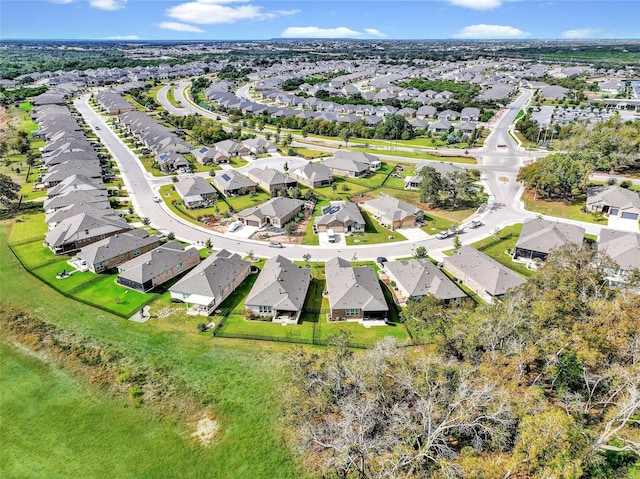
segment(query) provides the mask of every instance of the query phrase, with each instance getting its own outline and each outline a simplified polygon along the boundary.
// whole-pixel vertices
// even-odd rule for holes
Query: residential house
[[[270,154],[277,153],[278,149],[276,145],[267,141],[263,138],[258,137],[249,139],[243,141],[243,145],[252,153],[256,155],[265,154]]]
[[[209,206],[218,195],[216,191],[207,180],[201,177],[195,176],[193,177],[183,178],[174,184],[175,189],[181,197],[186,208],[191,209],[201,208]]]
[[[236,157],[247,156],[250,152],[249,148],[242,144],[234,140],[224,140],[214,144],[215,149],[221,153],[229,158]]]
[[[437,114],[437,118],[440,120],[457,120],[459,116],[459,113],[455,111],[451,110],[445,110]]]
[[[213,178],[213,185],[223,194],[228,197],[242,195],[256,191],[256,185],[245,176],[242,174],[234,170],[222,170],[224,171],[217,172]]]
[[[518,286],[526,282],[523,278],[510,270],[489,256],[469,246],[463,246],[455,255],[445,257],[443,263],[446,270],[477,294],[489,301],[504,294],[510,289]]]
[[[214,148],[210,148],[203,146],[194,152],[194,155],[197,161],[204,165],[228,163],[230,158]]]
[[[81,213],[72,217],[67,218],[59,223],[45,234],[45,245],[50,248],[56,254],[63,254],[78,250],[90,244],[101,240],[113,235],[128,231],[132,228],[122,219],[110,216],[96,216],[85,213]]]
[[[568,89],[561,86],[555,85],[551,85],[543,88],[539,91],[540,96],[544,98],[553,99],[561,99],[566,97],[569,92]]]
[[[311,274],[309,269],[297,266],[290,260],[278,255],[267,260],[245,301],[245,308],[253,315],[262,317],[267,316],[272,317],[274,321],[286,323],[297,323],[300,316],[311,280]]]
[[[187,314],[208,316],[214,312],[222,303],[244,280],[251,273],[251,264],[247,261],[242,260],[240,256],[223,249],[205,259],[169,289],[171,298],[185,302]]]
[[[130,260],[155,248],[160,245],[160,239],[156,237],[150,237],[146,231],[141,229],[133,229],[123,233],[119,233],[84,247],[76,255],[74,260],[79,261],[93,273],[102,273],[114,269],[119,265]]]
[[[288,190],[297,186],[297,182],[295,178],[289,176],[278,170],[271,168],[255,168],[248,171],[248,175],[249,179],[257,183],[260,188],[271,194],[273,194],[282,189]]]
[[[583,241],[586,230],[579,226],[564,223],[560,223],[538,218],[533,218],[525,220],[520,235],[515,246],[514,259],[521,259],[532,260],[536,259],[545,260],[547,256],[552,250],[569,243],[577,245],[581,245]]]
[[[460,120],[467,122],[474,121],[478,121],[480,117],[481,113],[480,109],[475,107],[466,107],[461,110],[460,115]]]
[[[95,190],[81,190],[71,191],[63,195],[58,195],[44,200],[43,205],[43,209],[45,213],[51,213],[59,209],[65,208],[74,205],[78,205],[82,204],[95,209],[103,209],[110,208],[110,204],[107,191],[103,189],[97,189]]]
[[[120,285],[143,292],[147,292],[196,266],[200,261],[198,250],[193,247],[187,247],[176,241],[170,241],[160,246],[118,266],[118,274],[117,281]]]
[[[354,177],[362,177],[367,175],[372,171],[378,170],[381,166],[381,162],[378,156],[360,152],[342,151],[336,151],[333,157],[323,161],[324,166],[328,167],[334,175]]]
[[[356,204],[350,202],[338,201],[332,201],[330,205],[322,208],[322,215],[315,218],[315,224],[318,232],[324,232],[331,228],[336,232],[342,232],[346,233],[353,232],[364,232],[366,224],[364,219],[359,209]]]
[[[437,108],[433,106],[429,105],[427,105],[419,107],[416,113],[416,117],[419,119],[431,119],[435,117],[437,113]]]
[[[454,130],[458,130],[463,132],[465,134],[469,135],[473,134],[477,127],[476,123],[464,121],[461,121],[454,126]]]
[[[182,154],[178,153],[161,153],[155,157],[157,163],[159,168],[163,173],[168,174],[174,172],[190,172],[190,164]]]
[[[389,280],[395,296],[403,306],[410,299],[419,300],[430,294],[444,303],[454,302],[459,303],[468,296],[450,280],[447,276],[427,258],[383,262],[383,271]]]
[[[435,133],[448,133],[452,126],[452,124],[449,120],[443,119],[429,124],[428,130]]]
[[[607,229],[602,229],[600,235],[598,243],[598,251],[605,253],[615,262],[618,267],[617,271],[611,271],[609,278],[610,283],[614,286],[619,286],[625,284],[628,280],[628,275],[634,271],[640,270],[640,233],[619,231]]]
[[[333,174],[330,168],[322,164],[316,163],[309,163],[293,171],[290,175],[302,185],[312,188],[317,188],[329,186],[333,183]]]
[[[238,218],[244,224],[249,226],[262,227],[268,225],[272,225],[278,227],[282,227],[299,213],[303,210],[305,202],[301,200],[293,199],[285,197],[276,197],[263,204],[255,207],[250,207],[238,213]]]
[[[389,229],[394,230],[401,228],[415,227],[418,222],[422,221],[424,214],[422,210],[415,206],[393,197],[386,195],[381,195],[380,197],[360,203],[363,209],[368,212],[383,226]]]
[[[47,190],[47,197],[51,198],[55,196],[62,195],[75,191],[104,190],[105,186],[102,179],[90,178],[75,174],[68,177],[56,185]]]
[[[596,186],[587,188],[587,211],[597,211],[607,216],[622,220],[628,220],[636,223],[640,217],[640,194],[634,191],[616,186]]]
[[[337,257],[325,262],[326,281],[332,320],[338,320],[355,321],[365,325],[382,325],[386,324],[389,310],[379,281],[374,270],[370,266],[352,267],[350,261]]]

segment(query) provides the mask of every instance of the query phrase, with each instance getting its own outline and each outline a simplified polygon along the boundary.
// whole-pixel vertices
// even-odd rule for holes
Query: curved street
[[[232,237],[200,227],[173,215],[164,204],[152,202],[159,186],[171,182],[170,177],[155,177],[145,170],[137,157],[107,125],[104,117],[97,114],[88,104],[90,95],[86,94],[75,101],[75,106],[88,123],[93,126],[100,125],[101,129],[96,132],[118,164],[125,187],[129,192],[133,207],[140,217],[148,217],[154,227],[165,232],[173,232],[178,239],[195,244],[203,244],[210,238],[215,249],[223,248],[244,255],[251,251],[257,256],[266,257],[282,254],[291,259],[301,260],[306,253],[311,254],[311,259],[324,261],[339,256],[345,259],[371,260],[381,256],[392,258],[411,256],[416,247],[424,246],[432,257],[440,260],[443,250],[452,249],[452,239],[439,240],[434,237],[418,241],[409,240],[375,245],[330,246],[284,245],[284,249],[275,249],[262,241]],[[508,132],[519,110],[523,108],[532,96],[532,90],[523,90],[520,96],[505,109],[482,148],[475,151],[479,161],[476,168],[483,172],[482,181],[489,195],[489,203],[473,218],[479,218],[484,222],[480,228],[467,231],[459,236],[463,244],[468,244],[490,236],[505,226],[520,222],[536,214],[522,210],[519,199],[523,189],[516,179],[518,170],[525,161],[531,160],[531,154],[518,147]],[[174,93],[176,101],[187,107],[177,108],[167,100],[168,84],[158,93],[158,101],[170,113],[180,115],[196,113],[215,119],[214,114],[194,104],[186,98],[184,91],[190,82],[180,81],[175,84]],[[294,168],[306,161],[299,158],[277,157],[254,161],[244,169],[287,162]],[[591,234],[598,234],[602,226],[550,217],[549,219],[581,225]],[[424,163],[429,161],[383,155],[378,155],[384,159]],[[336,148],[325,147],[328,152]]]

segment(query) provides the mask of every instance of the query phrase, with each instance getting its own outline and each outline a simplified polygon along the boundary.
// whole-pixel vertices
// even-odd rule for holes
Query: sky
[[[554,1],[494,0],[346,0],[51,0],[0,0],[0,39],[161,40],[260,40],[276,38],[431,39],[640,39],[640,0],[558,0]]]

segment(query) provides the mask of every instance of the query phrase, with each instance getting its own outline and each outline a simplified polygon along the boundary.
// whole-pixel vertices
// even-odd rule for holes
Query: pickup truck
[[[443,231],[436,234],[436,238],[439,239],[445,239],[451,236],[453,236],[453,233],[449,231]]]

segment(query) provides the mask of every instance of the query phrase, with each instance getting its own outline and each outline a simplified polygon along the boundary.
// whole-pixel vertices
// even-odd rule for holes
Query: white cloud
[[[593,28],[583,28],[579,29],[574,29],[565,31],[561,34],[563,38],[571,39],[592,38],[598,34],[599,34],[603,31],[601,29]]]
[[[364,31],[369,35],[373,37],[382,38],[386,38],[388,35],[377,30],[378,29],[370,28],[365,28]]]
[[[105,38],[105,40],[138,40],[141,38],[137,35],[113,35],[115,36],[110,36]]]
[[[279,16],[289,16],[301,12],[297,9],[289,10],[280,10],[272,12],[264,11],[261,6],[253,5],[242,0],[196,0],[169,7],[166,12],[166,15],[182,22],[200,24],[230,24],[246,20],[268,20],[273,19]],[[244,3],[241,5],[235,6],[229,5],[235,3]]]
[[[306,27],[289,27],[281,33],[281,37],[286,38],[357,38],[363,35],[361,32],[355,31],[345,27],[329,28],[322,28],[311,26]]]
[[[279,35],[283,38],[365,38],[369,37],[382,38],[386,38],[387,34],[383,33],[376,29],[372,28],[365,28],[363,32],[356,31],[346,27],[326,28],[311,26],[305,27],[288,27]]]
[[[89,0],[89,4],[90,6],[98,9],[110,11],[117,10],[124,8],[127,0]]]
[[[51,3],[60,4],[66,4],[73,3],[74,0],[50,0]]]
[[[495,39],[518,38],[528,37],[531,34],[514,27],[501,25],[476,24],[464,27],[457,33],[453,35],[454,38],[471,39]]]
[[[203,29],[190,25],[182,23],[177,22],[173,22],[163,21],[156,25],[158,27],[162,29],[177,31],[182,32],[204,33],[205,31]]]
[[[502,0],[448,0],[451,5],[478,10],[488,10],[497,8],[501,6],[503,2]]]

